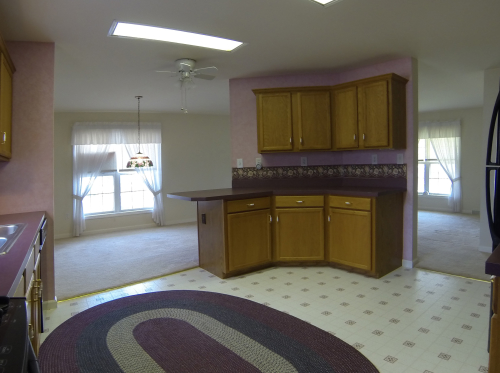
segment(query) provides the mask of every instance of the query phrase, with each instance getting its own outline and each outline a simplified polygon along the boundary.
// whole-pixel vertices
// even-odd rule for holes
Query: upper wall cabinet
[[[330,106],[331,108],[329,87],[309,87],[305,88],[294,88],[254,90],[257,100],[258,153],[272,152],[298,151],[331,150],[332,146],[331,125]]]
[[[377,149],[401,149],[406,148],[406,79],[394,74],[389,74],[362,80],[333,87],[332,100],[334,150]]]
[[[13,83],[13,74],[15,69],[7,50],[4,42],[0,35],[0,161],[8,161],[12,155],[11,132],[12,134],[12,105]]]
[[[406,79],[394,74],[380,76],[334,86],[312,87],[300,87],[253,90],[257,103],[258,153],[285,152],[372,149],[400,149],[406,147]]]

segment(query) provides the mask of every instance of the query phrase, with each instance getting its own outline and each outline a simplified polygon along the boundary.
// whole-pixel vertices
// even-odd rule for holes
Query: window
[[[127,169],[126,164],[128,160],[128,153],[123,145],[118,144],[116,145],[111,145],[104,165],[102,170],[95,180],[90,191],[83,200],[83,204],[85,215],[107,214],[131,211],[145,210],[149,210],[153,209],[154,201],[154,197],[145,184],[142,177],[133,169]]]
[[[450,196],[452,184],[451,181],[441,166],[434,151],[429,139],[420,139],[418,143],[418,193],[425,195],[443,195]]]

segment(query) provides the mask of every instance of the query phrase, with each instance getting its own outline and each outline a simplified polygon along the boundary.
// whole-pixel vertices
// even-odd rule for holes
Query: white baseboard
[[[54,300],[44,300],[43,303],[43,310],[52,310],[57,308],[57,298],[56,296]]]
[[[103,229],[99,230],[85,231],[80,235],[84,236],[88,236],[122,231],[128,231],[138,229],[152,228],[158,226],[153,222],[149,224],[130,226],[124,226],[113,228]],[[196,220],[190,219],[172,220],[166,222],[165,226],[187,223],[196,222]],[[63,234],[56,234],[54,238],[55,240],[67,238],[73,238],[73,234],[65,233]]]
[[[402,263],[403,268],[414,268],[416,264],[416,259],[410,260],[406,260],[404,259],[403,258]]]
[[[479,251],[481,252],[490,253],[491,255],[492,251],[492,247],[490,246],[479,246]]]
[[[196,222],[196,219],[189,218],[191,219],[172,220],[167,221],[165,225],[169,226],[170,225],[174,225],[188,223]]]

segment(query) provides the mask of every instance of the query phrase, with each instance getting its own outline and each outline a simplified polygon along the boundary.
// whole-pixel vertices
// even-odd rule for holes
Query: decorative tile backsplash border
[[[260,171],[256,167],[232,168],[232,179],[276,179],[299,178],[321,178],[325,179],[334,178],[407,178],[407,164],[385,164],[373,165],[340,165],[304,166],[263,167]]]

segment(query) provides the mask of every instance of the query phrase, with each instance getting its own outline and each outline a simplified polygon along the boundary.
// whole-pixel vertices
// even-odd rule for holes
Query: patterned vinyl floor
[[[381,373],[446,373],[487,372],[488,361],[487,344],[489,321],[490,283],[441,274],[420,269],[399,269],[380,279],[369,278],[361,275],[327,267],[281,267],[268,269],[239,277],[223,280],[199,268],[189,270],[131,286],[57,303],[59,308],[44,312],[45,328],[44,338],[59,325],[77,313],[104,302],[130,295],[156,291],[175,290],[198,290],[222,293],[246,298],[264,304],[302,319],[335,335],[355,347],[376,365]]]

